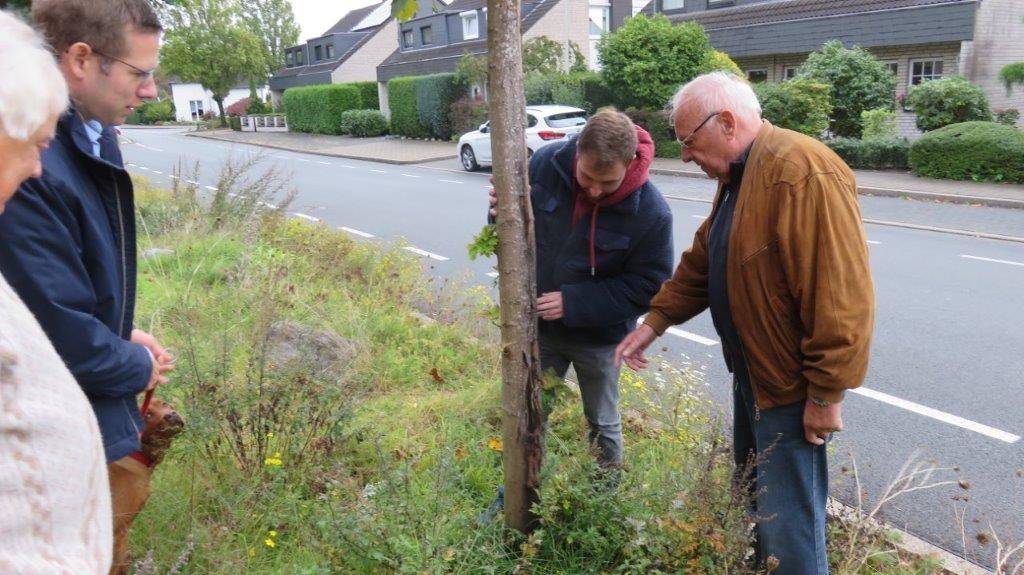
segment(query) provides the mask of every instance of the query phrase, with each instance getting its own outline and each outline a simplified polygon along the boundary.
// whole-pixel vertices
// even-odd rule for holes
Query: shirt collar
[[[93,148],[94,152],[98,155],[99,146],[100,146],[99,142],[103,134],[103,126],[99,121],[95,120],[83,121],[86,134]]]

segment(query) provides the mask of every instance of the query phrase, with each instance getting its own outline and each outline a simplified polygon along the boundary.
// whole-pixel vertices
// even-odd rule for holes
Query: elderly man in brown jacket
[[[874,313],[874,300],[865,235],[859,211],[854,174],[837,155],[816,140],[762,120],[758,100],[747,82],[724,72],[702,75],[680,89],[672,101],[673,121],[683,160],[695,162],[720,184],[711,214],[700,227],[672,277],[654,298],[643,325],[626,337],[617,348],[615,357],[636,370],[647,366],[643,351],[670,326],[685,322],[709,307],[721,340],[725,360],[734,377],[734,451],[738,480],[750,488],[757,519],[758,559],[787,575],[828,574],[825,546],[825,508],[827,496],[826,443],[832,433],[842,429],[841,404],[845,390],[860,386],[866,374]]]

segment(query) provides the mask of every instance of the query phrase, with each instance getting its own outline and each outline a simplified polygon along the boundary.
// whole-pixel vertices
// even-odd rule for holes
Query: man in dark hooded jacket
[[[593,115],[578,138],[540,148],[530,160],[530,183],[536,235],[539,337],[542,368],[563,378],[571,363],[577,375],[592,444],[597,448],[598,463],[603,467],[619,467],[623,459],[622,429],[618,406],[618,369],[614,364],[615,345],[635,327],[639,316],[646,313],[650,300],[673,270],[672,215],[663,197],[648,179],[648,170],[654,155],[654,144],[649,134],[620,112],[606,111]]]

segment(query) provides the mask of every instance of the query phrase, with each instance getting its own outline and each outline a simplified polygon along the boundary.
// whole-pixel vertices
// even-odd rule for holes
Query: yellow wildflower
[[[501,439],[496,438],[492,438],[488,440],[487,444],[490,449],[497,452],[503,452],[503,444]]]
[[[273,467],[282,467],[283,463],[280,452],[275,452],[272,457],[265,458],[265,465]]]
[[[272,538],[277,536],[278,534],[275,530],[271,530],[269,531],[268,532],[268,536]]]
[[[276,547],[276,543],[271,539],[270,540],[269,538],[264,540],[264,543],[267,547],[272,548]]]

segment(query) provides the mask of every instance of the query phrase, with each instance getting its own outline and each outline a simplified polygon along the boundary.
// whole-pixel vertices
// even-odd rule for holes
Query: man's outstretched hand
[[[641,324],[638,328],[628,334],[616,348],[614,361],[616,367],[619,367],[623,361],[632,369],[636,371],[643,369],[647,366],[648,360],[643,353],[646,348],[657,339],[657,335],[651,327],[645,324]]]

